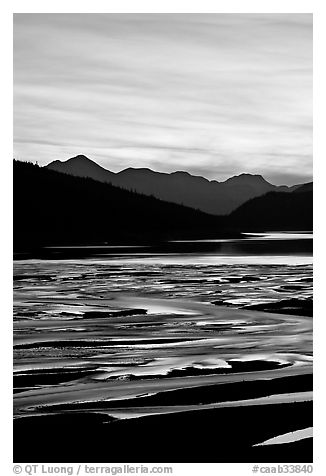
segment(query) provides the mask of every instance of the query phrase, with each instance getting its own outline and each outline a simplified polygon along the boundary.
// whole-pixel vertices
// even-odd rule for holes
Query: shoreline
[[[266,446],[252,446],[279,435],[309,427],[312,423],[312,402],[215,409],[151,416],[126,420],[114,420],[100,414],[63,414],[55,416],[26,417],[14,422],[14,462],[37,462],[41,463],[56,462],[91,462],[122,463],[149,462],[192,463],[270,462],[307,463],[312,462],[312,438],[290,443]]]

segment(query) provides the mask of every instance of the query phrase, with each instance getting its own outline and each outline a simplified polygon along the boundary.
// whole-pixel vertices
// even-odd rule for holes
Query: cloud
[[[288,184],[294,182],[298,176],[311,177],[312,158],[312,15],[305,14],[46,14],[14,14],[14,121],[15,155],[25,160],[38,160],[41,165],[58,158],[63,159],[82,153],[114,171],[130,166],[147,167],[163,171],[186,170],[211,178],[223,179],[232,174],[249,171],[286,179]]]

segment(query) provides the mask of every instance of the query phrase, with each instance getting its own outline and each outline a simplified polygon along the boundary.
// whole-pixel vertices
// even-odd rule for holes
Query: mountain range
[[[127,168],[117,173],[107,170],[82,154],[65,161],[56,160],[47,165],[47,169],[79,177],[88,177],[101,182],[108,183],[122,188],[158,198],[165,201],[181,204],[215,215],[227,215],[252,198],[258,197],[270,192],[282,192],[287,193],[292,192],[302,185],[308,187],[312,184],[300,184],[289,187],[284,185],[276,186],[265,180],[261,175],[243,174],[232,177],[223,182],[219,182],[215,180],[210,181],[203,177],[191,175],[187,172],[179,171],[171,173],[162,173],[153,171],[147,168]]]
[[[141,243],[162,240],[207,238],[226,235],[226,229],[222,223],[223,219],[194,209],[122,189],[90,178],[76,177],[51,170],[29,163],[15,160],[13,168],[14,190],[13,200],[14,216],[14,249],[37,248],[49,245],[92,244]]]
[[[313,195],[312,184],[297,186],[291,193],[270,191],[263,195],[250,199],[227,216],[216,216],[185,206],[135,192],[87,177],[78,177],[25,162],[15,161],[13,169],[14,175],[14,249],[40,249],[48,245],[129,244],[163,242],[170,240],[192,240],[212,238],[239,237],[241,232],[249,231],[286,230],[312,230],[312,209]]]

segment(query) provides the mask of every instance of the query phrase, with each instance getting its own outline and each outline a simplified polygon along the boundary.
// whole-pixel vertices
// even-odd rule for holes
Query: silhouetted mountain
[[[92,179],[75,177],[39,167],[29,163],[14,161],[14,244],[16,249],[31,246],[74,244],[137,242],[144,240],[160,239],[213,237],[220,236],[221,219],[187,207],[165,202],[161,200],[121,189],[105,183],[101,183]],[[84,158],[80,158],[78,162],[97,169]]]
[[[227,215],[249,199],[262,195],[270,191],[278,191],[289,192],[294,190],[296,186],[292,187],[282,186],[278,187],[269,183],[260,175],[243,174],[230,178],[224,182],[210,181],[203,177],[190,175],[189,173],[180,171],[169,174],[156,172],[146,168],[128,168],[118,173],[110,172],[84,156],[79,155],[64,162],[57,160],[45,166],[49,169],[81,177],[90,177],[96,180],[148,195],[152,195],[163,200],[186,205],[216,215]]]
[[[270,192],[264,195],[250,200],[231,213],[227,220],[229,225],[242,231],[287,230],[312,230],[313,224],[313,196],[312,191],[300,191],[298,188],[294,193],[274,192]]]
[[[299,186],[293,191],[296,193],[309,192],[313,192],[313,182],[308,182],[310,183],[306,183]]]
[[[83,177],[89,177],[101,182],[106,182],[110,183],[114,178],[115,174],[105,169],[83,155],[79,155],[64,162],[57,160],[45,167],[60,172],[76,176]]]

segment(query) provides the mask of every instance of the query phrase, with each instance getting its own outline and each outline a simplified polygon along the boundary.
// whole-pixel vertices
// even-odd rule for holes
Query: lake
[[[312,370],[312,233],[275,233],[245,234],[243,239],[229,239],[173,242],[150,246],[118,246],[108,244],[94,247],[56,247],[47,249],[47,259],[15,259],[14,265],[14,416],[21,440],[31,425],[46,425],[46,429],[61,423],[72,425],[77,441],[76,428],[96,428],[95,433],[109,438],[116,457],[121,456],[121,440],[128,449],[125,461],[143,457],[150,447],[153,460],[181,461],[183,452],[174,448],[166,452],[149,440],[148,426],[174,424],[185,430],[177,437],[186,440],[190,420],[197,428],[218,421],[222,428],[216,437],[225,454],[215,456],[216,461],[229,460],[232,446],[232,462],[263,453],[256,445],[283,434],[304,430],[311,427]],[[197,449],[193,461],[205,461],[211,444],[204,444],[193,435]],[[102,442],[92,446],[89,441],[84,452],[97,460]],[[128,441],[134,431],[147,443],[142,451],[135,439]],[[233,422],[246,422],[246,429],[231,430]],[[18,453],[27,460],[22,444],[16,444]],[[48,455],[49,461],[54,461],[53,449]],[[274,456],[280,458],[279,449]]]

